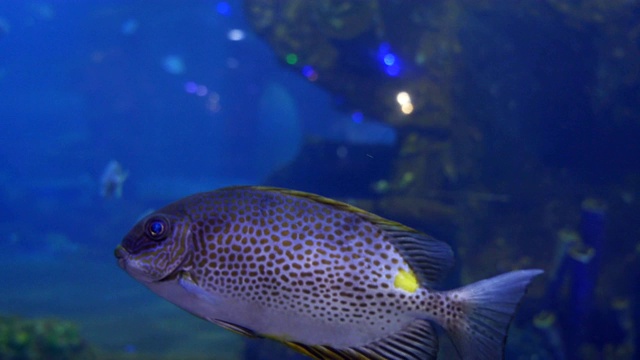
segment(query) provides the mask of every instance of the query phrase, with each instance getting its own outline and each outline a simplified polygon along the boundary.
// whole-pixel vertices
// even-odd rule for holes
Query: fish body
[[[436,359],[438,350],[438,339],[431,323],[436,323],[446,329],[463,359],[497,359],[503,356],[506,333],[515,309],[531,280],[540,270],[515,271],[450,291],[435,291],[433,286],[453,264],[453,253],[448,245],[415,230],[344,203],[307,193],[268,187],[232,187],[190,196],[167,206],[139,221],[125,237],[115,253],[120,266],[154,292],[195,315],[244,335],[278,340],[309,356],[319,359]]]

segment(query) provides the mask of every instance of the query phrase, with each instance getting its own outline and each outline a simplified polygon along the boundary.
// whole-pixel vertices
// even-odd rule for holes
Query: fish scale
[[[276,195],[264,199],[248,197],[239,193],[225,198],[227,202],[215,201],[210,205],[207,198],[203,198],[192,216],[195,219],[207,219],[207,225],[201,220],[192,225],[192,231],[201,233],[194,249],[195,276],[193,280],[209,291],[228,295],[232,297],[260,303],[263,307],[291,311],[327,320],[382,327],[398,318],[395,303],[395,291],[391,291],[390,281],[401,268],[408,270],[408,266],[390,244],[385,242],[381,231],[365,223],[356,215],[343,211],[331,211],[305,198],[291,199]],[[222,218],[234,221],[224,226]]]
[[[541,273],[539,269],[514,271],[449,291],[435,291],[433,286],[453,264],[453,253],[448,245],[418,231],[344,203],[308,193],[268,187],[231,187],[187,197],[163,208],[139,221],[125,237],[115,252],[119,265],[135,278],[156,293],[195,315],[243,335],[275,339],[315,359],[436,359],[439,342],[431,323],[436,323],[445,329],[463,358],[494,359],[503,357],[507,330],[516,308],[532,278]]]

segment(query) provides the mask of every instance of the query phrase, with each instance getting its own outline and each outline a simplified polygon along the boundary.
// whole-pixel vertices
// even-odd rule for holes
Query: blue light
[[[314,70],[312,66],[308,65],[307,65],[302,68],[302,72],[305,77],[309,77],[313,75],[315,71]]]
[[[198,85],[194,82],[192,81],[188,81],[190,82],[185,83],[184,87],[186,92],[191,94],[195,94],[198,88]]]
[[[391,45],[387,42],[383,42],[379,44],[377,52],[377,58],[386,74],[390,76],[394,77],[399,75],[401,71],[401,62],[397,55],[391,51]]]
[[[392,66],[395,62],[396,58],[394,54],[390,53],[388,54],[386,54],[383,59],[384,63],[388,66]]]
[[[400,67],[397,65],[393,65],[385,68],[385,72],[390,76],[394,77],[400,74]]]
[[[231,10],[231,9],[230,5],[226,2],[222,1],[222,2],[217,3],[216,8],[217,12],[222,15],[224,15],[226,16],[230,14]]]
[[[352,112],[351,118],[352,116],[352,121],[355,123],[361,123],[363,120],[363,116],[362,112],[357,111],[353,113]]]
[[[378,49],[378,55],[379,57],[383,57],[390,52],[390,44],[387,42],[381,42]]]

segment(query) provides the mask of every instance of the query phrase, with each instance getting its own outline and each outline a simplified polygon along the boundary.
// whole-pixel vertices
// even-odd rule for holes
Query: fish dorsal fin
[[[282,342],[297,351],[318,360],[387,360],[392,359],[415,360],[421,360],[436,359],[438,351],[438,339],[430,323],[425,320],[417,320],[404,329],[397,333],[364,346],[339,349],[330,346],[316,345],[309,345],[295,342],[283,341]]]
[[[217,325],[225,329],[229,330],[238,334],[253,338],[258,338],[263,337],[251,329],[233,323],[218,319],[207,319]]]
[[[246,188],[261,191],[274,192],[290,196],[305,198],[329,206],[357,215],[378,226],[386,232],[389,241],[398,251],[412,269],[421,285],[430,287],[441,280],[454,263],[453,251],[449,245],[428,235],[394,221],[389,220],[349,204],[314,194],[293,190],[271,187],[251,186]]]
[[[430,236],[400,224],[386,221],[378,224],[387,234],[389,242],[397,249],[400,254],[412,269],[417,277],[420,284],[424,286],[430,287],[439,282],[453,265],[454,261],[453,251],[449,245]]]

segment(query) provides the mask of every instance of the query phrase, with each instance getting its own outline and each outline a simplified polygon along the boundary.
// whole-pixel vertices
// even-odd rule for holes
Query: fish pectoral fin
[[[263,336],[250,329],[233,323],[218,319],[206,319],[223,328],[244,336],[255,338],[259,338]]]
[[[184,272],[179,275],[179,279],[178,281],[181,286],[190,293],[196,296],[202,300],[210,304],[215,304],[220,301],[213,295],[209,293],[198,285],[192,278],[188,272]]]
[[[399,332],[365,345],[363,346],[344,348],[335,348],[330,346],[320,345],[309,345],[296,342],[279,340],[288,346],[297,351],[312,358],[319,360],[337,359],[342,360],[381,360],[392,359],[415,360],[435,360],[438,352],[438,339],[434,330],[428,321],[419,319],[415,321],[404,329]]]

